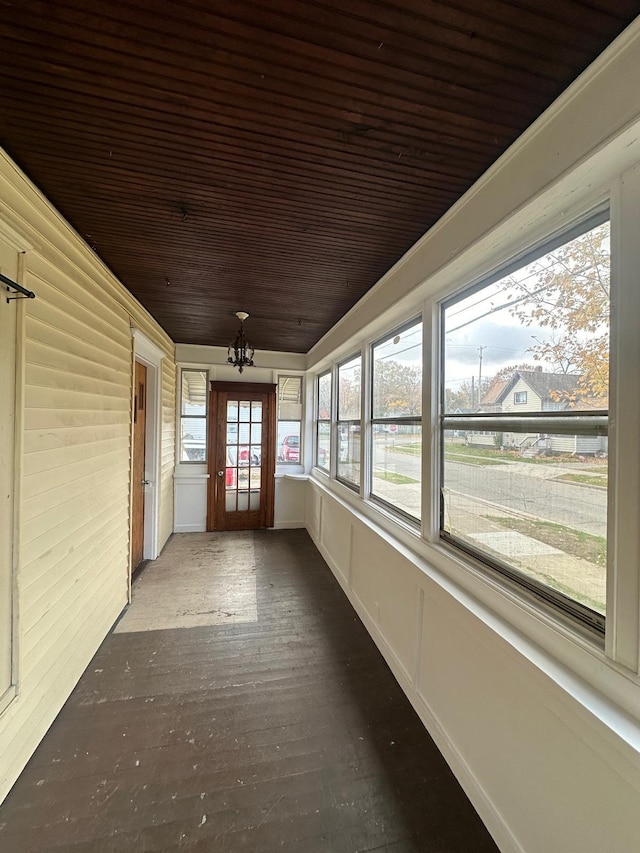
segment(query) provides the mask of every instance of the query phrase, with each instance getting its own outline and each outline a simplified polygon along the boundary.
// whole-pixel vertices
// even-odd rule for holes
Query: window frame
[[[281,445],[278,439],[276,449],[276,464],[287,466],[299,466],[303,465],[304,461],[303,451],[304,447],[303,435],[304,413],[304,374],[296,373],[277,373],[276,378],[277,408],[276,429],[276,440],[278,437],[280,423],[299,423],[299,438],[298,461],[280,460],[278,457],[279,449]],[[280,418],[280,385],[282,379],[298,379],[300,382],[300,397],[301,415],[299,419],[291,418]]]
[[[437,313],[439,334],[432,347],[438,354],[439,369],[438,373],[437,464],[438,480],[434,493],[438,498],[436,534],[438,541],[454,551],[471,557],[482,569],[493,575],[501,576],[514,584],[520,591],[531,594],[535,600],[551,605],[554,610],[569,616],[574,621],[604,637],[606,628],[606,617],[567,595],[529,576],[507,563],[453,536],[443,529],[444,511],[444,431],[456,430],[528,433],[533,431],[550,434],[579,435],[609,435],[609,416],[611,401],[607,410],[579,411],[572,415],[565,411],[531,412],[481,413],[450,415],[445,412],[445,314],[447,308],[483,289],[607,221],[611,224],[612,218],[609,202],[586,214],[564,229],[556,231],[519,256],[509,260],[488,276],[447,296],[435,303]],[[607,589],[607,612],[609,608],[610,575],[612,564],[611,532],[608,528],[606,577]],[[613,491],[609,488],[607,518],[612,516]],[[614,324],[611,316],[609,349],[613,352]],[[613,265],[613,250],[609,262]],[[616,382],[612,373],[611,382]]]
[[[513,400],[513,405],[527,405],[527,395],[528,397],[527,391],[514,391]],[[523,399],[517,399],[521,397]]]
[[[368,380],[370,392],[369,403],[369,417],[370,429],[367,433],[366,455],[370,474],[367,495],[370,500],[417,529],[421,529],[424,510],[422,496],[422,475],[420,482],[420,516],[416,517],[396,506],[373,492],[373,430],[374,426],[398,424],[419,426],[421,435],[421,468],[424,450],[424,438],[422,404],[424,386],[425,364],[424,339],[424,318],[421,312],[377,337],[369,346],[369,357],[368,361],[370,366]],[[421,325],[420,336],[421,358],[421,415],[417,416],[374,417],[375,348],[417,324]]]
[[[330,368],[321,373],[317,374],[315,384],[315,409],[316,419],[314,457],[314,465],[331,477],[333,453],[332,452],[332,427],[334,407],[334,381],[333,370]],[[320,424],[329,424],[329,440],[330,444],[329,455],[329,460],[327,465],[321,464],[319,460],[319,430]],[[324,418],[320,417],[320,410],[319,406],[320,396],[320,382],[324,377],[329,377],[329,409],[328,416]]]
[[[335,426],[332,431],[334,442],[333,446],[335,449],[333,467],[335,480],[358,494],[361,492],[363,472],[362,447],[363,407],[362,395],[365,384],[365,360],[361,349],[336,363],[335,373]],[[360,417],[356,419],[340,419],[340,370],[346,365],[356,360],[360,361],[360,378],[359,409]],[[348,426],[349,430],[354,426],[359,426],[360,430],[360,467],[358,484],[339,475],[340,431],[342,426]]]
[[[179,366],[179,394],[177,395],[178,423],[176,446],[176,461],[178,465],[206,465],[208,457],[208,426],[209,404],[209,371],[207,367]],[[182,394],[184,375],[186,373],[203,373],[205,376],[205,411],[203,415],[184,415],[182,411]],[[200,460],[186,459],[182,459],[183,442],[182,433],[182,420],[187,419],[200,419],[204,421],[204,459]]]

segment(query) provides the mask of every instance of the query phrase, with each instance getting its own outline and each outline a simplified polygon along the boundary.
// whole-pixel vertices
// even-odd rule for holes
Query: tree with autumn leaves
[[[549,363],[555,372],[579,375],[578,390],[574,403],[588,400],[605,402],[608,396],[609,366],[609,310],[610,302],[609,223],[605,222],[546,255],[541,259],[527,266],[525,277],[511,276],[505,282],[511,294],[515,295],[512,313],[524,326],[538,326],[549,330],[550,335],[545,339],[534,337],[534,345],[528,349],[534,360]]]
[[[420,416],[422,409],[422,369],[418,367],[392,360],[381,360],[376,363],[375,372],[375,380],[373,390],[373,407],[374,417]]]

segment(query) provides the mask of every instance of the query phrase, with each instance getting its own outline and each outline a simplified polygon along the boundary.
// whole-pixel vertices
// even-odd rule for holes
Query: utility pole
[[[482,372],[483,350],[489,347],[486,345],[482,346],[478,346],[479,358],[479,366],[478,389],[478,407],[480,406],[482,394]]]

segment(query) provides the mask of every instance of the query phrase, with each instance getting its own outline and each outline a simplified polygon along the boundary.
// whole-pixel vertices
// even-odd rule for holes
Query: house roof
[[[553,399],[553,395],[558,394],[561,399],[578,391],[580,375],[551,373],[540,371],[533,371],[515,370],[496,399],[496,403],[501,403],[520,380],[524,381],[535,394],[542,399]]]
[[[497,377],[494,377],[482,398],[480,402],[480,406],[486,406],[497,405],[505,388],[509,383],[509,379],[501,379]]]
[[[0,124],[6,150],[177,343],[226,345],[239,328],[234,312],[248,310],[247,333],[256,348],[306,352],[395,263],[638,14],[637,0],[482,0],[348,0],[190,0],[181,4],[155,0],[111,0],[107,2],[23,0],[3,3],[0,35],[4,60],[0,68]]]

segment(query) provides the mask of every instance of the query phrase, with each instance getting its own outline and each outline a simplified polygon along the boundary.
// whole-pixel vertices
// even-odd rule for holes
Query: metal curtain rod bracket
[[[6,297],[7,303],[16,299],[27,298],[31,299],[36,298],[36,294],[20,285],[4,275],[0,272],[0,279],[7,287],[7,292],[15,294],[19,294]]]

